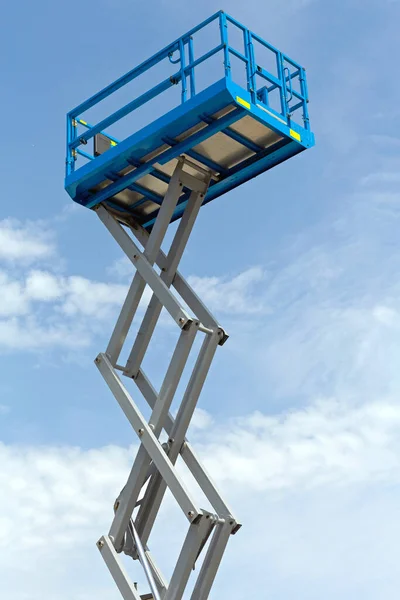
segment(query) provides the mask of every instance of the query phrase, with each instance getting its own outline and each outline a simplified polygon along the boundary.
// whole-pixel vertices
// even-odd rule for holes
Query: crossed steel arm
[[[122,552],[139,561],[143,568],[154,600],[181,600],[195,563],[208,541],[208,547],[191,596],[191,600],[206,600],[208,596],[230,535],[236,532],[240,526],[186,439],[186,433],[217,347],[227,340],[226,334],[177,269],[209,184],[211,176],[182,157],[176,167],[153,228],[150,234],[134,221],[124,221],[124,217],[100,205],[97,209],[97,214],[135,267],[136,271],[106,351],[97,356],[95,363],[139,438],[140,446],[127,481],[114,506],[115,513],[108,536],[102,536],[97,544],[124,600],[140,600],[141,596],[129,579],[118,555]],[[167,487],[189,520],[189,529],[170,581],[164,580],[146,546]],[[180,328],[181,332],[159,392],[155,390],[142,369],[142,362],[163,307]],[[119,357],[147,284],[152,289],[152,295],[125,367],[118,364]],[[198,334],[204,334],[204,339],[175,419],[169,411],[195,339]],[[183,482],[174,466],[180,455],[212,506],[214,513],[201,509]],[[161,245],[184,186],[192,191],[168,254],[163,253]],[[148,423],[119,378],[118,371],[134,381],[152,410]],[[172,286],[195,316],[190,316],[172,292]],[[162,445],[159,439],[163,429],[168,435],[168,442]],[[134,236],[145,249],[141,250],[130,234]],[[160,275],[154,268],[155,263],[160,269]],[[139,499],[145,485],[143,497]]]

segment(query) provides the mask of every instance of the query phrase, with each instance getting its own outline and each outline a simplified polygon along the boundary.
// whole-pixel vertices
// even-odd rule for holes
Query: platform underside
[[[213,94],[202,92],[191,107],[184,105],[185,113],[179,116],[180,107],[116,146],[111,147],[93,161],[77,170],[66,182],[66,189],[74,200],[91,208],[104,201],[110,207],[132,216],[147,229],[151,228],[167,190],[170,178],[181,155],[186,156],[192,165],[186,169],[198,177],[198,168],[212,173],[211,183],[204,204],[296,154],[312,144],[306,132],[296,139],[289,135],[290,127],[259,105],[247,110],[235,101],[237,97],[226,89],[219,90],[215,85]],[[189,192],[183,188],[173,221],[182,215]],[[210,113],[210,108],[219,108]]]
[[[202,169],[212,170],[212,185],[222,180],[225,173],[244,161],[255,155],[253,151],[221,132],[218,132],[197,145],[188,153],[183,153],[194,165],[198,165]],[[168,180],[172,175],[180,155],[165,164],[155,163],[154,167],[157,172],[167,177],[162,179],[149,174],[137,180],[136,184],[144,189],[147,194],[128,188],[113,196],[112,200],[118,205],[128,210],[138,217],[141,222],[158,209],[159,204],[148,198],[150,194],[163,198],[168,188]],[[264,149],[269,148],[284,138],[254,119],[246,113],[242,118],[231,126],[231,130],[238,133]],[[208,126],[201,124],[174,138],[179,142],[185,140],[193,133]],[[144,163],[168,150],[169,146],[165,144],[143,158]],[[106,188],[114,181],[107,179],[93,187],[91,191],[96,192]],[[211,116],[216,119],[234,110],[233,105]],[[130,166],[121,171],[119,175],[125,175],[135,170],[135,167]],[[185,170],[197,176],[198,170],[189,166]],[[194,153],[198,153],[198,157],[194,158]],[[212,162],[212,167],[208,166]]]

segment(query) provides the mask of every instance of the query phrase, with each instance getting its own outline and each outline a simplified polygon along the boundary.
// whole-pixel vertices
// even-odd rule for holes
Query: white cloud
[[[115,260],[111,266],[107,268],[107,272],[110,277],[118,279],[122,281],[127,281],[131,280],[134,274],[135,270],[131,261],[125,256]]]
[[[89,317],[102,318],[110,314],[111,309],[122,305],[128,290],[127,286],[116,284],[111,284],[91,281],[85,278],[76,276],[72,276],[64,280],[65,294],[65,300],[62,307],[64,313],[72,317],[78,314],[84,315]]]
[[[211,474],[243,521],[244,527],[231,541],[214,593],[222,600],[233,596],[245,600],[249,579],[283,594],[289,578],[293,592],[302,581],[309,586],[295,597],[316,599],[324,586],[327,600],[336,598],[335,583],[344,577],[348,589],[359,590],[360,578],[369,586],[368,599],[379,598],[380,580],[387,572],[386,561],[377,561],[372,572],[364,569],[365,563],[377,558],[374,545],[364,543],[372,533],[378,546],[384,542],[394,549],[397,542],[397,529],[392,522],[392,497],[400,480],[400,408],[389,400],[348,410],[334,400],[320,402],[304,410],[294,411],[274,417],[256,413],[231,422],[217,423],[202,434],[202,443],[195,444]],[[0,444],[0,482],[3,492],[0,498],[0,573],[8,594],[21,600],[83,598],[103,587],[100,597],[109,600],[117,595],[93,543],[107,530],[112,517],[112,504],[128,473],[134,450],[111,446],[90,450],[66,447],[25,447]],[[185,520],[175,518],[168,499],[162,535],[157,533],[154,543],[156,555],[167,568],[181,531],[185,535]],[[258,564],[266,564],[261,574],[245,550],[250,545]],[[131,578],[142,581],[140,568],[134,563]],[[352,499],[360,494],[366,494],[361,506]],[[391,576],[398,587],[399,577],[396,568]],[[12,543],[17,531],[19,544]],[[349,559],[354,567],[348,570]],[[326,547],[323,539],[331,541]]]
[[[391,185],[395,185],[400,183],[400,172],[384,171],[379,171],[374,173],[371,173],[362,178],[360,184],[366,186],[378,186],[387,184]]]
[[[260,292],[265,281],[265,270],[259,266],[254,266],[232,276],[225,275],[221,276],[210,275],[206,276],[191,275],[187,278],[188,282],[194,289],[201,299],[211,310],[223,313],[240,314],[255,314],[268,310],[260,297]],[[109,276],[125,282],[131,280],[135,271],[130,260],[124,256],[113,263],[107,270]]]
[[[192,420],[189,427],[193,430],[198,430],[200,431],[209,429],[213,425],[214,421],[212,415],[208,412],[201,408],[196,408]]]
[[[92,336],[90,328],[84,327],[80,324],[76,324],[72,327],[70,323],[62,319],[54,321],[50,318],[39,321],[31,315],[23,318],[13,317],[6,320],[0,320],[0,350],[5,351],[37,351],[42,349],[67,348],[75,349],[82,348],[89,346],[92,340]]]
[[[127,292],[127,286],[98,282],[77,276],[63,277],[44,270],[31,270],[19,278],[8,272],[0,271],[0,348],[5,349],[34,350],[55,347],[84,347],[89,345],[96,329],[96,324],[113,315],[122,304]]]
[[[51,301],[56,300],[63,296],[64,292],[64,286],[61,278],[57,277],[51,273],[44,271],[34,270],[29,273],[26,280],[25,287],[26,295],[30,300],[39,301]]]
[[[4,318],[0,323],[0,347],[16,349],[50,347],[52,343],[61,348],[65,339],[65,346],[70,347],[76,339],[80,339],[80,346],[88,344],[96,323],[117,314],[118,308],[122,307],[127,293],[129,280],[126,284],[98,282],[79,276],[62,276],[43,269],[29,269],[20,274],[9,271],[0,271],[0,317]],[[260,292],[260,286],[264,281],[264,271],[259,267],[253,267],[233,277],[190,277],[189,281],[205,302],[213,310],[234,315],[252,315],[267,311],[267,307]],[[147,286],[140,305],[141,310],[149,303],[152,292]],[[14,317],[10,320],[3,320],[7,317]],[[168,318],[162,321],[169,322]]]
[[[25,264],[29,264],[49,257],[53,255],[55,251],[53,237],[47,229],[38,222],[23,222],[13,219],[4,219],[0,221],[0,260],[10,262],[19,262]]]
[[[213,276],[207,277],[198,277],[193,275],[188,278],[188,283],[191,285],[202,300],[210,309],[223,313],[240,314],[257,314],[268,310],[268,308],[260,298],[259,289],[260,284],[263,283],[265,276],[264,271],[259,265],[246,270],[239,274],[231,278],[226,276],[222,277]]]
[[[100,534],[104,533],[112,515],[112,504],[128,469],[130,452],[125,449],[109,447],[98,450],[83,451],[77,448],[37,448],[9,447],[0,444],[1,465],[0,481],[7,510],[1,512],[0,523],[2,587],[14,598],[20,600],[67,599],[71,592],[76,599],[87,600],[93,591],[100,599],[109,600],[116,596],[111,593],[113,586],[106,574],[94,544]],[[99,571],[95,582],[90,574],[86,582],[85,570],[92,567]],[[18,543],[13,542],[18,531]]]
[[[400,480],[400,406],[387,401],[351,408],[334,400],[325,400],[298,411],[289,411],[276,416],[267,416],[259,412],[232,422],[221,430],[217,427],[211,432],[202,434],[208,440],[202,452],[209,470],[216,475],[216,481],[227,482],[231,485],[244,485],[248,491],[253,489],[260,492],[267,489],[306,488],[329,484],[338,485],[384,481],[396,483]]]
[[[0,271],[0,317],[5,317],[11,315],[26,314],[29,305],[23,289],[23,285],[20,281],[11,279],[10,275],[4,271]]]

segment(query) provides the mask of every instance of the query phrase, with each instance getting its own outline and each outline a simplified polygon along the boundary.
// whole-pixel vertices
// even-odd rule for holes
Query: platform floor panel
[[[314,144],[312,133],[294,125],[290,126],[262,106],[252,104],[246,91],[232,83],[228,85],[224,79],[198,95],[194,99],[178,107],[117,145],[112,146],[94,160],[78,169],[66,179],[66,189],[74,200],[90,208],[102,202],[131,215],[146,228],[150,229],[161,204],[179,156],[185,155],[194,166],[189,167],[195,176],[198,168],[205,169],[213,175],[204,204]],[[173,220],[180,217],[187,199],[187,192],[184,188]]]

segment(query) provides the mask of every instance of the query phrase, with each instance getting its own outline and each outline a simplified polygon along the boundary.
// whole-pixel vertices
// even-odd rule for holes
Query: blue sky
[[[114,0],[61,3],[23,0],[3,7],[0,64],[2,79],[2,213],[0,217],[0,345],[2,368],[0,387],[0,479],[4,494],[0,495],[0,573],[7,596],[16,600],[113,599],[119,598],[93,543],[108,527],[113,499],[123,484],[136,447],[132,433],[93,364],[93,358],[104,349],[132,274],[117,247],[94,214],[73,204],[64,190],[65,112],[221,7],[308,68],[311,123],[317,146],[212,203],[202,210],[180,268],[231,334],[229,341],[219,352],[201,398],[191,438],[245,525],[233,539],[211,598],[245,600],[250,592],[263,598],[313,600],[324,595],[325,599],[397,600],[400,581],[398,572],[400,484],[400,350],[399,138],[398,29],[400,5],[396,0],[350,0],[226,1],[225,7],[206,0],[197,5],[179,0],[150,0],[144,3]],[[156,534],[154,542],[168,572],[165,539],[181,530],[172,503],[166,505],[167,535]],[[169,327],[163,327],[148,367],[155,372],[171,341]],[[250,203],[260,218],[243,224],[243,205]]]

